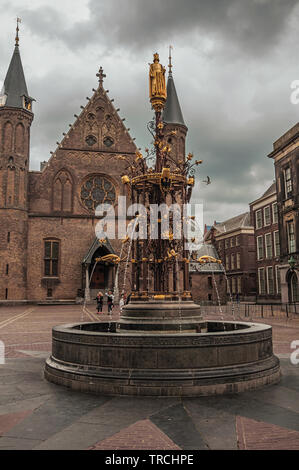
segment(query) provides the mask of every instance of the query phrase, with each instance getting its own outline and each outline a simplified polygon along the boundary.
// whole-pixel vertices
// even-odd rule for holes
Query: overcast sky
[[[173,74],[185,122],[188,127],[187,150],[204,161],[197,178],[193,202],[204,202],[204,220],[207,224],[223,220],[248,210],[248,203],[259,197],[274,180],[273,161],[267,158],[272,149],[273,142],[299,121],[299,105],[290,104],[291,82],[299,78],[299,0],[59,0],[0,0],[0,81],[4,80],[14,46],[15,18],[21,16],[20,37],[20,48],[29,94],[35,98],[34,109],[35,116],[31,134],[31,169],[39,169],[39,162],[47,160],[74,118],[98,84],[96,74],[101,65],[106,73],[105,86],[118,108],[138,146],[143,149],[151,144],[146,124],[153,117],[148,97],[148,66],[154,52],[159,52],[161,62],[167,66],[169,44],[173,46]],[[202,182],[209,175],[213,184],[207,186]]]

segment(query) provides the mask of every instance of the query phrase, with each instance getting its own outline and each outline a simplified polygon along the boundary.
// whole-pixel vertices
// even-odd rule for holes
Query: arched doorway
[[[115,268],[112,264],[100,262],[96,262],[96,259],[109,254],[114,254],[113,249],[108,239],[106,239],[100,242],[97,238],[95,238],[83,260],[82,264],[83,268],[83,290],[85,293],[86,300],[92,300],[96,297],[96,293],[101,290],[113,289],[114,284]]]
[[[289,301],[290,303],[299,302],[299,295],[298,280],[298,276],[296,272],[292,270],[289,270],[287,274],[288,293]]]
[[[103,247],[99,247],[99,248],[94,254],[92,258],[91,263],[89,267],[89,271],[90,289],[92,290],[96,289],[97,290],[111,288],[110,284],[111,280],[111,272],[110,274],[111,267],[107,263],[97,262],[96,263],[96,259],[109,254],[109,251]]]

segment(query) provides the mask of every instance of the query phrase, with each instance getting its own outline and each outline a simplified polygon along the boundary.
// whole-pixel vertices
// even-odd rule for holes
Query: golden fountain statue
[[[164,108],[167,96],[166,87],[165,74],[166,70],[163,65],[159,63],[159,54],[155,52],[154,57],[154,62],[150,64],[149,77],[149,94],[153,109],[158,112],[159,112]]]

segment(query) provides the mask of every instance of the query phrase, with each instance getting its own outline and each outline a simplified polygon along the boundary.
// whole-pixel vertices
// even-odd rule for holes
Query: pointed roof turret
[[[14,51],[9,66],[0,95],[0,106],[4,106],[18,108],[24,108],[31,111],[32,103],[33,99],[29,96],[25,79],[21,58],[19,48],[19,34],[18,36],[19,28],[18,26],[21,19],[17,18],[17,25]]]
[[[167,87],[167,99],[165,107],[163,114],[163,118],[164,122],[171,124],[178,124],[185,125],[182,113],[177,94],[174,82],[172,72],[171,51],[172,45],[169,48],[169,66],[168,64],[169,69]]]

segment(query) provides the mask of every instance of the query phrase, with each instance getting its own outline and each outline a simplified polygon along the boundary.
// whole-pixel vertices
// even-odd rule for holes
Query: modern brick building
[[[281,302],[281,290],[279,262],[280,256],[280,245],[278,219],[278,210],[276,194],[276,184],[274,182],[261,197],[250,203],[250,207],[251,223],[254,227],[254,231],[256,250],[257,297],[258,302]]]
[[[299,122],[273,144],[273,151],[267,156],[274,160],[276,183],[279,234],[280,240],[280,264],[281,296],[282,302],[299,302],[299,290],[298,286],[299,276],[299,179]]]
[[[250,213],[246,212],[223,222],[214,224],[207,233],[205,238],[207,243],[212,243],[217,251],[225,269],[227,277],[227,300],[231,297],[246,301],[256,300],[256,274],[255,263],[256,253],[254,235],[254,228],[251,224],[250,217]]]

